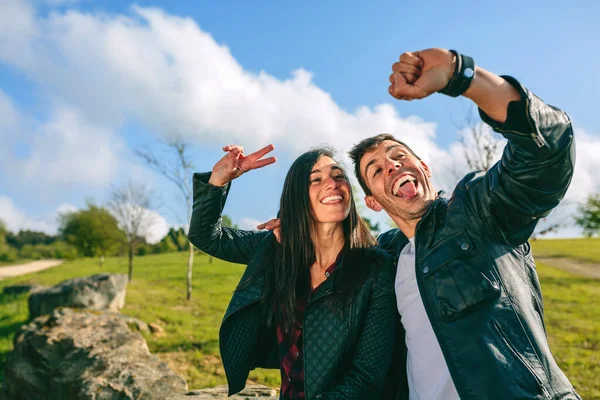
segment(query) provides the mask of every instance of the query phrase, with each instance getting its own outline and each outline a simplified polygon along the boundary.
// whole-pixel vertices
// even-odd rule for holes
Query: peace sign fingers
[[[238,162],[238,166],[242,171],[246,172],[253,169],[257,169],[272,164],[276,162],[276,157],[269,157],[264,159],[260,159],[263,157],[274,149],[274,144],[270,144],[257,151],[246,156],[242,156]]]

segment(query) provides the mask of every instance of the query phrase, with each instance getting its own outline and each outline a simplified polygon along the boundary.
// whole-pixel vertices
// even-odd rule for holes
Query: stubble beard
[[[387,197],[385,200],[380,202],[388,215],[393,219],[397,218],[408,223],[420,220],[434,201],[433,199],[421,199],[408,207],[403,207]]]

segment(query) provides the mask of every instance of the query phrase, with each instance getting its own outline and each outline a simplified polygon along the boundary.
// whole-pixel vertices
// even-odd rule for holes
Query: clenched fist
[[[399,61],[393,64],[392,68],[393,72],[390,76],[390,80],[389,93],[394,97],[400,100],[406,100],[421,99],[426,97],[443,89],[448,83],[453,74],[455,65],[454,54],[448,50],[437,48],[433,48],[420,51],[412,52],[406,52],[401,55]]]

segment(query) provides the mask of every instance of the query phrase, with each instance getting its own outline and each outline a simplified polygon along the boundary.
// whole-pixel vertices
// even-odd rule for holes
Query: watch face
[[[474,74],[474,70],[471,68],[466,68],[463,73],[466,78],[472,78]]]

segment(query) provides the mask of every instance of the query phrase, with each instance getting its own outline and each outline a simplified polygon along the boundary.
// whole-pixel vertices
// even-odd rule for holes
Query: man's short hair
[[[403,146],[414,156],[421,161],[421,158],[417,156],[411,148],[403,142],[397,139],[392,134],[383,133],[363,140],[354,146],[349,153],[349,155],[353,162],[354,166],[354,171],[361,187],[367,196],[372,194],[369,188],[368,188],[360,170],[360,162],[363,156],[368,152],[375,149],[381,142],[388,140],[393,141]]]

